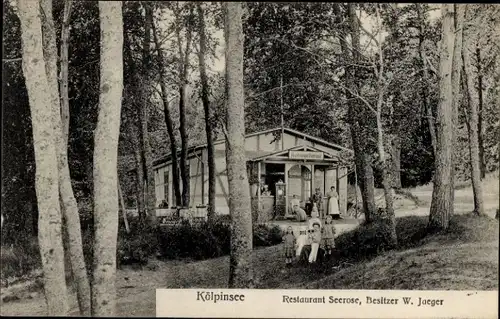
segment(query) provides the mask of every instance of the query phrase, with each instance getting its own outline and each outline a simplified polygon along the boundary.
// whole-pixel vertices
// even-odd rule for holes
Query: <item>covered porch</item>
[[[301,208],[308,211],[310,200],[316,189],[322,194],[323,202],[321,209],[326,211],[328,199],[326,195],[334,185],[339,197],[339,207],[341,215],[347,212],[347,179],[348,167],[337,156],[311,146],[300,145],[292,148],[248,160],[248,172],[251,191],[252,209],[258,213],[257,222],[264,223],[273,220],[283,220],[291,217],[291,201],[294,195],[299,199]]]

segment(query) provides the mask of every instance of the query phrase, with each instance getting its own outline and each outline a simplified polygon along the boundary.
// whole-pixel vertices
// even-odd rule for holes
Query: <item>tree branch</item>
[[[2,59],[2,62],[9,63],[13,62],[17,62],[22,61],[22,58],[14,58],[10,59]]]

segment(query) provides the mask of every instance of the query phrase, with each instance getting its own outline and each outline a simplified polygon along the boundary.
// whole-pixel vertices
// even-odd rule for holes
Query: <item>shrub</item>
[[[217,222],[210,227],[205,223],[201,223],[192,225],[187,222],[183,222],[173,227],[167,227],[161,228],[158,232],[158,238],[160,255],[166,259],[187,258],[192,258],[196,260],[218,257],[229,253],[230,237],[229,226],[223,223]]]
[[[272,226],[269,226],[261,224],[255,226],[253,232],[253,244],[256,248],[260,246],[263,247],[276,245],[282,242],[282,237],[283,239],[284,234],[280,227],[276,225]]]
[[[174,227],[165,227],[159,230],[158,238],[160,254],[163,258],[169,259],[186,258],[192,258],[196,260],[200,260],[218,257],[229,254],[230,250],[230,227],[228,223],[217,220],[210,228],[207,223],[202,223],[191,225],[186,222],[180,224]],[[281,243],[283,234],[280,228],[277,226],[258,225],[254,227],[253,240],[253,246],[258,247],[275,245]]]
[[[395,248],[409,248],[421,245],[425,237],[431,234],[427,228],[428,217],[418,216],[409,216],[396,219],[396,231],[398,238],[398,247],[393,247],[390,238],[390,226],[388,220],[378,220],[369,224],[364,224],[353,230],[339,235],[336,240],[336,246],[341,256],[346,257],[360,259],[364,257],[370,257]]]
[[[135,264],[146,265],[149,259],[156,254],[158,250],[157,229],[156,225],[151,222],[142,222],[138,217],[129,218],[130,233],[127,233],[124,224],[123,219],[120,219],[119,225],[117,249],[117,261],[118,265]]]
[[[1,270],[0,274],[2,279],[5,280],[12,277],[21,277],[28,274],[41,266],[41,260],[36,236],[31,239],[31,240],[22,244],[13,244],[9,246],[2,246],[0,250],[0,258]]]
[[[372,256],[393,248],[391,243],[390,234],[390,227],[387,221],[381,221],[363,225],[350,232],[342,234],[336,239],[336,247],[340,250],[342,255],[352,257]]]

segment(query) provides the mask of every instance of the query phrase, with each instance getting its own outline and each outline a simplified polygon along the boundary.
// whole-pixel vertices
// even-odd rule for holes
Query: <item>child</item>
[[[313,224],[313,229],[309,236],[311,241],[311,252],[309,256],[309,263],[314,263],[316,260],[320,242],[321,242],[321,235],[320,226],[317,222]]]
[[[296,254],[297,257],[300,257],[302,250],[302,249],[307,243],[308,238],[307,233],[307,228],[304,226],[303,225],[300,229],[299,234],[297,241],[297,245]]]
[[[291,226],[289,226],[285,235],[283,239],[284,243],[285,257],[287,266],[291,264],[294,256],[294,252],[296,247],[296,241],[295,237],[293,233],[293,230]]]
[[[332,216],[328,215],[326,218],[325,224],[323,225],[322,234],[322,245],[324,246],[325,254],[331,255],[331,251],[334,247],[335,249],[334,238],[336,231],[332,220]]]
[[[322,224],[321,220],[318,217],[319,215],[317,206],[314,204],[311,214],[311,218],[308,223],[310,231],[311,229],[312,231],[314,223],[318,223],[321,230]]]

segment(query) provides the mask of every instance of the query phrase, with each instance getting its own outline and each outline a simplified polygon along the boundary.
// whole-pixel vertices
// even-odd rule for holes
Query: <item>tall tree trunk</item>
[[[453,62],[451,79],[452,81],[452,106],[453,110],[452,114],[453,118],[453,128],[458,127],[458,114],[461,94],[461,82],[462,60],[462,40],[465,5],[455,4],[454,7],[454,22],[455,36],[453,54]],[[451,184],[450,195],[452,199],[452,203],[454,203],[454,199],[455,191],[454,187],[456,170],[455,168],[456,158],[456,139],[455,128],[452,131],[452,159]]]
[[[32,0],[18,0],[17,5],[21,29],[22,51],[22,67],[25,78],[31,112],[36,170],[35,184],[39,214],[38,225],[38,237],[43,270],[44,292],[49,316],[65,316],[69,311],[65,278],[64,251],[62,240],[62,220],[59,199],[58,166],[57,154],[56,133],[54,126],[54,113],[48,80],[46,72],[43,51],[40,12],[40,2]]]
[[[472,63],[468,49],[470,46],[470,34],[467,33],[463,35],[463,44],[461,52],[463,60],[463,81],[464,95],[466,99],[466,103],[464,103],[468,110],[468,116],[467,125],[469,136],[469,146],[471,175],[474,201],[474,212],[479,215],[484,214],[484,206],[481,181],[480,151],[478,125],[479,120],[478,107],[480,102],[479,93],[477,100],[471,92],[474,88],[473,73],[471,69]]]
[[[128,234],[130,233],[130,228],[127,215],[126,208],[123,196],[121,185],[121,184],[118,177],[118,194],[121,208],[122,212],[123,220],[127,235]]]
[[[63,141],[66,148],[68,144],[69,133],[70,111],[68,89],[68,64],[69,66],[68,55],[69,38],[70,28],[70,19],[73,0],[65,0],[64,6],[63,17],[61,32],[60,59],[61,60],[60,69],[61,76],[60,80],[61,108],[63,136]]]
[[[92,287],[92,316],[116,316],[116,259],[118,220],[118,186],[117,165],[118,145],[123,84],[123,29],[122,6],[121,2],[101,1],[99,5],[99,13],[101,34],[100,69],[101,78],[98,122],[95,132],[94,163],[94,229],[95,233],[93,278]]]
[[[439,72],[440,76],[439,86],[440,92],[440,97],[437,112],[437,141],[435,159],[435,168],[434,183],[429,220],[429,227],[446,229],[449,225],[450,216],[453,214],[453,197],[452,199],[453,185],[452,173],[453,167],[453,130],[455,129],[453,118],[453,93],[452,78],[454,43],[455,39],[454,16],[454,9],[453,4],[442,4],[442,30]]]
[[[477,76],[478,106],[478,124],[477,122],[478,137],[479,157],[480,173],[481,179],[485,178],[486,172],[486,168],[484,156],[484,151],[483,128],[483,80],[482,67],[481,50],[479,44],[480,43],[476,43],[476,48],[477,70]]]
[[[392,159],[391,163],[392,163],[391,175],[392,177],[392,187],[397,188],[395,189],[400,189],[402,188],[401,177],[401,143],[399,135],[395,134],[393,137],[391,141]]]
[[[160,79],[161,96],[167,130],[170,140],[170,144],[173,180],[172,181],[176,204],[175,204],[178,208],[182,204],[181,200],[182,200],[180,188],[179,167],[178,163],[177,144],[175,136],[172,118],[170,113],[168,97],[168,93],[166,85],[165,60],[159,41],[155,25],[153,22],[152,26],[156,52],[157,50]]]
[[[231,217],[231,240],[229,288],[253,288],[252,253],[252,220],[249,185],[246,166],[246,158],[244,145],[245,137],[243,70],[243,46],[244,40],[242,22],[242,5],[238,2],[228,2],[223,4],[224,8],[225,39],[226,45],[225,51],[226,67],[226,123],[227,127],[226,150],[226,156],[229,192],[229,205]]]
[[[348,94],[349,108],[350,127],[355,155],[355,163],[360,181],[360,185],[363,204],[363,209],[365,216],[365,222],[370,223],[376,211],[376,207],[374,195],[374,177],[371,157],[367,149],[367,141],[363,137],[363,129],[360,123],[362,117],[360,114],[360,107],[357,101]],[[352,64],[358,64],[361,62],[360,47],[360,39],[358,19],[356,15],[355,8],[353,3],[348,3],[348,13],[352,44]],[[356,73],[352,67],[352,71],[347,75],[347,84],[351,91],[357,91],[356,77]]]
[[[423,68],[423,73],[424,81],[428,87],[430,84],[430,80],[427,63],[425,56],[424,42],[425,38],[425,23],[424,25],[425,17],[422,8],[422,4],[416,3],[419,23],[419,56],[421,60]],[[431,144],[433,148],[434,156],[436,155],[436,149],[437,141],[435,123],[434,113],[432,109],[432,105],[430,99],[426,86],[422,87],[422,100],[424,105],[424,109],[426,112],[426,116],[429,128],[429,131],[431,139]]]
[[[142,2],[145,10],[145,35],[143,41],[142,63],[141,86],[141,101],[137,104],[140,108],[142,154],[144,170],[144,185],[145,203],[146,215],[155,216],[155,208],[156,204],[155,193],[155,185],[152,161],[152,153],[150,145],[150,141],[148,127],[149,120],[150,92],[151,81],[149,80],[151,67],[151,52],[150,48],[151,38],[151,28],[153,21],[153,12],[151,6],[148,2]]]
[[[180,76],[179,91],[179,111],[180,119],[179,128],[181,140],[181,152],[180,165],[182,184],[183,185],[182,192],[182,203],[183,207],[190,207],[190,187],[189,183],[190,175],[187,156],[188,150],[188,137],[186,125],[186,102],[187,96],[188,74],[190,49],[192,36],[192,24],[189,20],[186,32],[186,46],[183,53],[180,32],[180,22],[178,14],[178,22],[177,33],[179,56],[179,72]],[[188,3],[190,7],[190,19],[193,15],[192,13],[193,9],[192,4]]]
[[[208,221],[211,225],[214,217],[215,209],[216,177],[215,174],[215,154],[212,131],[213,131],[209,97],[209,87],[205,64],[206,44],[205,24],[204,17],[204,11],[201,3],[198,2],[197,5],[200,48],[198,54],[199,65],[201,85],[201,97],[203,105],[205,118],[205,129],[207,142],[208,182]]]
[[[66,70],[66,75],[61,80],[61,101],[59,98],[57,60],[56,35],[54,23],[52,15],[52,0],[41,0],[41,8],[44,13],[42,17],[43,47],[44,55],[46,63],[45,65],[51,97],[51,102],[54,119],[53,123],[55,131],[55,139],[58,154],[59,190],[61,207],[64,224],[64,236],[67,241],[69,256],[73,277],[76,284],[78,301],[80,314],[84,316],[90,316],[90,287],[83,252],[83,248],[80,219],[76,200],[73,193],[68,162],[67,148],[68,132],[68,127],[63,127],[69,122],[64,123],[62,119],[65,113],[69,114],[68,88],[67,77],[68,61],[67,57],[61,61],[61,70]],[[65,14],[68,10],[68,2],[65,3]]]
[[[131,136],[134,149],[134,155],[136,166],[136,195],[137,209],[138,215],[141,220],[144,220],[146,216],[145,189],[144,185],[145,177],[145,168],[142,149],[141,136],[141,128],[136,126],[141,124],[136,122],[136,123],[131,124],[131,128],[132,132]]]
[[[378,135],[377,147],[379,159],[381,165],[382,179],[386,209],[386,215],[388,219],[391,226],[391,231],[390,235],[393,247],[397,245],[397,238],[396,227],[395,214],[393,204],[393,197],[391,181],[389,177],[388,163],[387,163],[384,145],[384,141],[382,121],[382,116],[383,93],[379,92],[379,96],[377,104],[377,112],[376,116],[377,128],[377,137]]]

